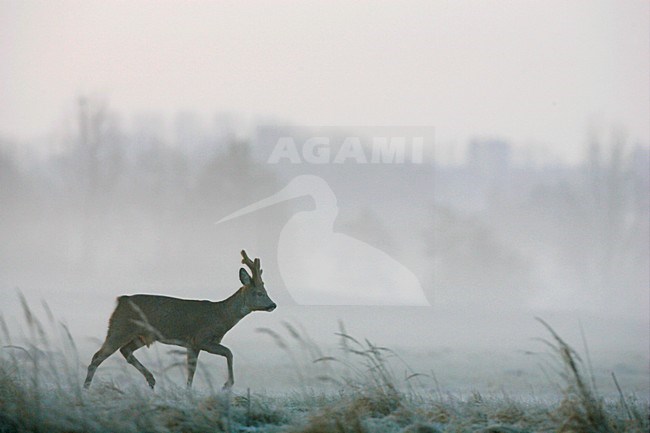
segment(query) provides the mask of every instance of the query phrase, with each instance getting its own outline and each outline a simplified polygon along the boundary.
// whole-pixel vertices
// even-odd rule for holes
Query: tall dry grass
[[[606,400],[598,394],[595,384],[579,354],[545,322],[539,320],[551,336],[542,343],[548,348],[561,382],[561,390],[555,400],[485,395],[478,390],[468,396],[455,396],[441,388],[435,377],[415,372],[392,350],[352,336],[340,325],[338,350],[328,354],[298,325],[286,323],[279,329],[260,329],[261,333],[272,339],[288,360],[297,384],[283,395],[272,396],[249,390],[223,394],[215,387],[204,391],[189,391],[170,380],[159,382],[166,385],[152,393],[140,380],[133,383],[105,378],[86,391],[81,387],[86,365],[81,360],[70,331],[45,307],[46,319],[41,321],[21,295],[25,326],[21,336],[12,335],[0,316],[0,433],[37,432],[67,433],[116,432],[371,432],[492,432],[511,433],[534,432],[648,432],[648,401],[621,392],[618,399]],[[163,363],[157,374],[163,376],[177,366]],[[131,369],[124,361],[120,368]]]

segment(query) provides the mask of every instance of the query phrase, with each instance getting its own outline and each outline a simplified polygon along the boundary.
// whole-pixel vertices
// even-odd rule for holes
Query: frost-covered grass
[[[59,325],[54,339],[23,301],[28,331],[27,336],[15,342],[0,319],[2,347],[0,353],[0,433],[15,432],[252,432],[484,432],[648,432],[648,396],[639,399],[621,392],[617,398],[604,399],[597,394],[595,382],[589,372],[589,366],[546,322],[541,322],[550,336],[543,341],[556,363],[550,365],[562,385],[555,397],[488,395],[478,390],[468,395],[455,395],[442,389],[432,376],[415,372],[391,350],[351,336],[341,326],[340,349],[333,355],[325,354],[305,332],[288,324],[281,330],[262,329],[286,355],[305,384],[282,395],[273,395],[235,388],[231,393],[212,388],[189,391],[171,381],[158,381],[166,384],[151,392],[138,375],[136,383],[97,378],[89,390],[82,388],[85,366],[79,359],[74,341],[64,325]],[[133,368],[124,362],[123,369]]]

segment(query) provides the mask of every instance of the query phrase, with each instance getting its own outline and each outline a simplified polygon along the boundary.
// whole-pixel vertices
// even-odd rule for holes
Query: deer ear
[[[244,268],[240,268],[239,273],[240,282],[246,286],[248,286],[252,283],[252,278]]]

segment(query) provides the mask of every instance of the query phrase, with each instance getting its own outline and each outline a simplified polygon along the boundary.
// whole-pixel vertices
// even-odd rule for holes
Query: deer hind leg
[[[188,372],[187,385],[188,388],[191,388],[196,368],[198,357],[200,350],[191,348],[187,348],[187,368]]]
[[[84,382],[84,388],[88,389],[90,385],[96,370],[100,364],[116,351],[120,346],[119,342],[116,341],[116,339],[109,335],[106,340],[103,344],[101,348],[95,353],[87,370],[87,374],[86,378]]]
[[[151,372],[135,358],[133,352],[141,347],[146,343],[139,337],[132,340],[120,348],[120,351],[125,358],[129,364],[133,365],[145,378],[150,387],[154,390],[155,382],[156,382]]]

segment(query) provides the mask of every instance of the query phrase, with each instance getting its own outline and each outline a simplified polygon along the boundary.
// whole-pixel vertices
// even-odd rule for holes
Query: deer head
[[[251,275],[242,267],[239,271],[239,277],[241,282],[244,286],[242,289],[245,296],[245,301],[248,308],[252,311],[266,311],[271,312],[276,308],[276,304],[271,300],[266,291],[261,277],[262,271],[260,267],[260,259],[256,257],[253,262],[244,250],[241,251],[242,258],[242,262],[251,270]]]

